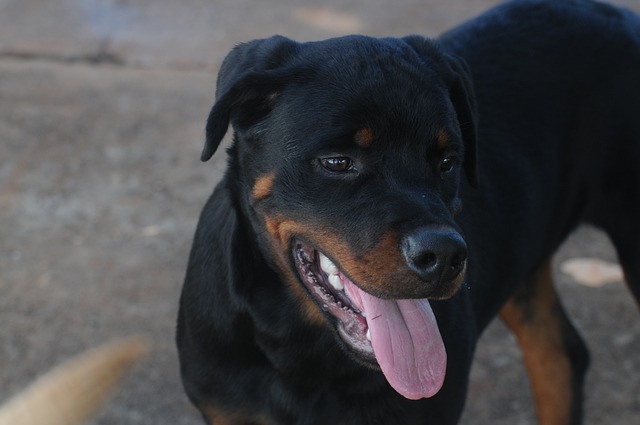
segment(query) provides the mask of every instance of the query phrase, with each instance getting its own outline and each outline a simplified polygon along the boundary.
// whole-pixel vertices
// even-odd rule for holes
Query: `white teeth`
[[[319,253],[320,267],[327,275],[329,282],[333,288],[339,291],[345,290],[341,282],[340,272],[338,268],[328,257],[321,253]]]
[[[367,340],[370,341],[371,341],[371,336],[370,331],[371,330],[367,329],[366,336]]]
[[[338,274],[332,274],[328,276],[328,280],[334,289],[341,291],[344,289],[340,278]]]
[[[339,270],[335,264],[327,257],[323,254],[319,252],[320,262],[320,266],[323,271],[329,276],[336,275],[339,273]]]

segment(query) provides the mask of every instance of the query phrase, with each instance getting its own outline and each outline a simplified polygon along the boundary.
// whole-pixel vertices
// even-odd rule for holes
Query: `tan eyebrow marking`
[[[355,133],[354,140],[357,145],[363,148],[367,148],[371,146],[374,138],[374,132],[369,128],[366,127],[359,130]]]
[[[271,191],[275,177],[275,173],[270,173],[257,178],[254,184],[252,191],[253,196],[255,200],[261,200],[267,197],[271,194]]]
[[[438,147],[442,150],[446,149],[449,144],[450,138],[450,136],[446,129],[442,128],[438,131],[436,142]]]

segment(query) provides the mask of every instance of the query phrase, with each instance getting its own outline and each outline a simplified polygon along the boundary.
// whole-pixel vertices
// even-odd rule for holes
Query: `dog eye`
[[[441,160],[441,161],[439,165],[439,169],[441,173],[447,173],[451,172],[454,168],[455,164],[455,160],[451,157],[446,157]]]
[[[353,162],[350,158],[344,157],[333,157],[331,158],[321,158],[320,163],[324,168],[332,172],[344,172],[349,171],[353,169]]]

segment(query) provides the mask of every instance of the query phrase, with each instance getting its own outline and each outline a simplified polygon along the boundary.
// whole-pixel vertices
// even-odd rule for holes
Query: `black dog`
[[[518,336],[533,385],[541,424],[580,424],[583,377],[589,360],[586,348],[563,311],[551,281],[549,258],[569,233],[583,221],[604,229],[613,240],[635,299],[640,297],[640,19],[627,11],[588,1],[532,1],[509,2],[431,41],[414,35],[400,40],[353,36],[306,44],[279,37],[239,45],[226,57],[219,75],[216,102],[208,118],[203,161],[211,158],[231,122],[234,132],[227,173],[204,208],[195,237],[181,300],[177,337],[185,390],[210,424],[456,424],[462,411],[476,339],[498,313]]]

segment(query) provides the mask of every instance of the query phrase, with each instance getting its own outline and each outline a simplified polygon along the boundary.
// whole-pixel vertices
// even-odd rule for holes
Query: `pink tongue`
[[[446,370],[446,353],[434,314],[427,300],[386,300],[377,298],[350,284],[345,288],[350,298],[365,312],[373,348],[377,361],[390,385],[399,393],[408,399],[413,400],[430,397],[436,394],[443,384]]]

